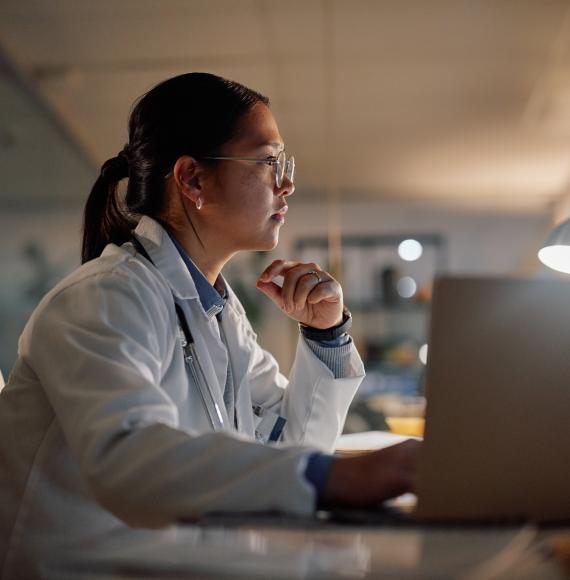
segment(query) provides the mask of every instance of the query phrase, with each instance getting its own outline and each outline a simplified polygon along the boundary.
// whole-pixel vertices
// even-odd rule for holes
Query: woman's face
[[[230,252],[242,250],[270,250],[277,246],[279,231],[284,222],[287,209],[287,197],[293,193],[294,186],[285,175],[281,187],[276,187],[275,166],[267,164],[232,160],[219,160],[213,162],[211,170],[203,182],[203,207],[200,211],[200,216],[211,234],[219,235],[219,240]],[[284,147],[276,122],[269,108],[259,103],[242,117],[238,124],[236,136],[220,149],[218,156],[259,158],[276,157]]]

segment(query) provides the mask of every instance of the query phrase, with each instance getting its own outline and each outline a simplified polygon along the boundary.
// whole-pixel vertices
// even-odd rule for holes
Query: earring
[[[196,209],[199,210],[202,208],[203,204],[203,200],[202,196],[199,196],[196,201]]]

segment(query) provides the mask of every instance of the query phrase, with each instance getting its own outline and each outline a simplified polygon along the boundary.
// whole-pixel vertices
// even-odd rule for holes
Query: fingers
[[[391,481],[394,488],[401,488],[400,494],[409,491],[414,491],[415,486],[417,463],[418,454],[421,448],[421,442],[411,439],[409,439],[395,445],[382,449],[378,453],[382,460],[390,464],[391,468]]]
[[[290,269],[284,276],[283,291],[283,300],[289,312],[303,309],[306,305],[306,299],[309,293],[326,278],[326,274],[322,272],[316,264],[300,264]]]
[[[257,288],[265,294],[280,308],[285,310],[285,306],[283,302],[282,287],[271,280],[281,275],[289,268],[297,264],[297,262],[281,260],[275,260],[262,272],[258,279],[256,284]]]
[[[305,308],[308,294],[316,287],[321,284],[323,280],[327,280],[326,274],[320,270],[316,264],[300,264],[288,270],[284,275],[283,292],[283,300],[288,312],[293,312]]]
[[[325,273],[312,269],[307,270],[306,266],[291,270],[289,275],[284,279],[283,292],[285,304],[289,307],[290,312],[302,310],[307,306],[307,296],[317,288],[324,284],[323,280],[327,280]]]
[[[281,308],[283,308],[283,304],[281,294],[281,287],[273,282],[262,282],[258,280],[256,287],[269,297],[275,303]]]
[[[258,287],[263,291],[275,301],[278,295],[274,288],[265,292],[266,286],[275,276],[283,276],[283,285],[280,289],[280,306],[287,312],[291,313],[305,308],[310,293],[312,298],[311,305],[326,299],[338,299],[341,295],[340,285],[325,272],[316,263],[301,263],[292,261],[276,260],[266,268],[259,278]],[[314,289],[323,285],[324,289],[312,296]]]
[[[277,276],[282,275],[288,270],[293,267],[299,264],[299,262],[290,261],[282,260],[275,260],[263,271],[259,278],[260,281],[264,282],[268,282]]]
[[[407,440],[402,443],[354,457],[338,458],[333,462],[324,493],[324,500],[334,505],[345,505],[365,507],[375,506],[385,500],[413,490],[415,485],[416,467],[416,462],[421,443],[414,440]]]
[[[275,277],[282,276],[291,268],[298,264],[298,262],[279,260],[275,260],[263,271],[258,280],[256,286],[263,292],[280,308],[286,311],[288,310],[284,301],[283,289],[272,281]]]
[[[299,285],[295,293],[295,304],[299,307],[298,305],[307,303],[312,304],[317,304],[323,301],[337,301],[342,302],[342,290],[340,284],[335,280],[328,280],[330,281],[323,282],[310,288],[306,294],[304,293],[304,289]]]

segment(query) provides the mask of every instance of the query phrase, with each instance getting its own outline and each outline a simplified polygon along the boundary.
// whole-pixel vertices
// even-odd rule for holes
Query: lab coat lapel
[[[238,427],[238,431],[253,437],[255,429],[253,418],[250,393],[248,389],[242,388],[247,373],[249,362],[249,356],[244,356],[243,349],[247,339],[242,315],[233,304],[232,293],[229,288],[230,298],[224,309],[222,320],[222,325],[228,344],[230,362],[234,376],[235,392],[235,399]]]
[[[226,349],[219,335],[218,323],[214,317],[209,319],[201,305],[198,298],[178,302],[181,306],[187,319],[188,324],[195,341],[196,353],[212,394],[222,413],[224,424],[231,429],[234,422],[229,420],[225,406],[223,395],[225,386],[228,361]]]
[[[150,256],[154,264],[169,284],[176,302],[180,304],[186,317],[188,325],[195,341],[195,346],[200,364],[205,374],[210,390],[222,413],[224,424],[232,427],[234,423],[229,421],[223,398],[227,371],[228,357],[225,346],[221,340],[217,321],[215,317],[209,318],[202,308],[194,281],[179,253],[168,234],[157,221],[147,216],[143,216],[135,230],[135,234]]]
[[[231,303],[227,303],[222,316],[222,325],[227,340],[234,378],[236,391],[236,397],[247,371],[249,359],[239,352],[238,346],[244,344],[244,335],[243,322],[240,315],[235,309]]]
[[[198,298],[198,293],[191,275],[169,235],[158,222],[147,216],[142,216],[134,232],[137,238],[142,244],[151,258],[153,263],[167,281],[175,298],[182,299],[189,299]]]

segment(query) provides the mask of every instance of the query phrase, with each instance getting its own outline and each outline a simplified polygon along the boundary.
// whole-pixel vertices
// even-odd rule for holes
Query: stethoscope
[[[194,339],[181,306],[175,300],[175,307],[180,333],[180,340],[184,355],[184,360],[196,385],[197,385],[207,415],[214,431],[218,431],[224,428],[224,422],[222,413],[218,404],[215,400],[210,389],[197,355]],[[132,236],[131,240],[137,251],[147,259],[151,264],[155,265],[153,261],[144,247],[136,237]]]
[[[198,358],[194,340],[182,308],[174,299],[175,308],[180,334],[180,340],[183,351],[185,363],[199,391],[207,416],[214,431],[219,431],[225,428],[223,416],[219,406],[215,399],[209,386]],[[280,438],[287,420],[283,417],[258,405],[253,405],[252,410],[256,417],[255,434],[255,440],[262,443],[277,442]],[[137,251],[156,267],[153,261],[140,241],[133,235],[131,241]]]

